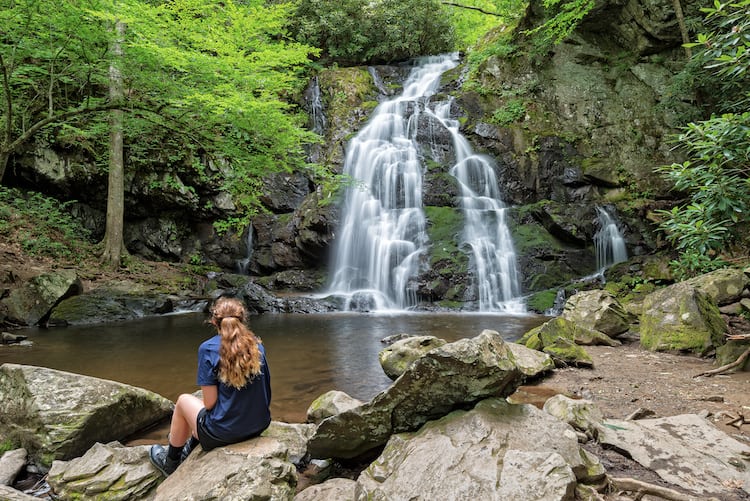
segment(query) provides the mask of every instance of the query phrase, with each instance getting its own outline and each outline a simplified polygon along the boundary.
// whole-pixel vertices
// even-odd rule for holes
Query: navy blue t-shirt
[[[241,441],[258,434],[268,427],[271,421],[270,410],[271,393],[270,378],[263,345],[258,343],[261,355],[261,371],[240,390],[220,382],[218,375],[220,336],[218,334],[199,345],[197,383],[201,387],[214,385],[218,387],[218,397],[215,406],[206,412],[205,425],[206,429],[217,438],[228,442]]]

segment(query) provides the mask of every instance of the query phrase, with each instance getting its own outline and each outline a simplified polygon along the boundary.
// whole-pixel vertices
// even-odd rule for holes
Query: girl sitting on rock
[[[245,324],[247,312],[242,302],[234,298],[223,297],[216,300],[211,310],[210,323],[216,327],[217,334],[200,345],[198,352],[197,384],[201,386],[203,401],[192,394],[181,394],[177,400],[171,421],[167,447],[153,444],[150,451],[151,462],[166,476],[172,474],[194,446],[199,442],[204,451],[249,439],[259,435],[269,426],[271,419],[269,406],[271,399],[270,375],[266,360],[264,348],[260,340]]]

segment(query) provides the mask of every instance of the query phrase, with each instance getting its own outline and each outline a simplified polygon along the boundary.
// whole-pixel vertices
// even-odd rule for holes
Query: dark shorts
[[[198,439],[203,450],[206,451],[233,443],[222,440],[216,437],[207,430],[205,426],[205,419],[207,411],[204,407],[199,413],[197,417],[197,429]]]

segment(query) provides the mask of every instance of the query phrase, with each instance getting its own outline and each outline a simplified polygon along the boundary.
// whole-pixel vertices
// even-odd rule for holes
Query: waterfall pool
[[[330,390],[341,390],[360,400],[368,400],[391,383],[378,363],[378,352],[386,346],[380,341],[388,336],[400,333],[435,336],[451,341],[478,335],[484,329],[496,330],[507,340],[515,340],[528,330],[546,321],[549,317],[530,315],[416,313],[391,315],[352,313],[335,313],[316,315],[270,314],[250,318],[250,326],[264,341],[272,377],[272,415],[275,420],[290,422],[304,422],[307,408],[316,397]],[[0,362],[41,366],[113,380],[148,389],[174,401],[180,393],[196,391],[195,380],[198,344],[214,333],[204,314],[184,313],[103,325],[46,329],[32,328],[18,332],[28,336],[32,346],[0,345]]]

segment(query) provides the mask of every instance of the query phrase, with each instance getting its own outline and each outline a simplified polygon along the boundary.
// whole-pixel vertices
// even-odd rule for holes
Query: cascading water
[[[525,307],[519,296],[520,289],[516,264],[516,256],[510,231],[505,221],[506,209],[500,197],[493,161],[489,157],[475,153],[466,139],[459,133],[459,122],[449,118],[451,100],[435,107],[435,115],[452,135],[455,149],[456,163],[450,172],[458,181],[461,191],[460,201],[465,218],[463,243],[470,247],[472,264],[478,295],[479,310],[483,312],[494,312],[499,311],[517,313],[525,311]]]
[[[324,113],[319,83],[317,76],[314,77],[306,97],[308,100],[308,105],[312,126],[312,130],[320,135],[325,131],[327,124],[327,120]]]
[[[422,202],[422,167],[418,159],[417,128],[421,112],[430,114],[450,132],[453,138],[457,162],[451,171],[462,187],[462,207],[466,220],[464,242],[472,251],[473,274],[478,290],[478,308],[484,312],[521,312],[525,309],[518,296],[519,287],[512,240],[505,222],[505,209],[499,196],[493,165],[489,158],[474,153],[467,141],[458,131],[458,122],[448,117],[451,102],[442,102],[430,110],[428,99],[437,91],[442,73],[457,66],[456,54],[427,58],[411,72],[400,96],[381,103],[375,110],[370,121],[348,145],[344,171],[354,182],[346,194],[332,268],[334,272],[328,293],[348,297],[345,309],[376,310],[405,309],[416,306],[416,295],[409,283],[416,275],[428,241]]]
[[[246,257],[237,261],[237,269],[239,274],[247,275],[249,272],[249,265],[252,258],[253,252],[253,228],[251,224],[248,227],[246,239]]]
[[[411,308],[416,305],[416,295],[409,282],[419,271],[420,258],[424,252],[428,241],[425,218],[422,208],[422,167],[419,162],[416,135],[419,116],[438,87],[442,73],[457,65],[457,55],[428,57],[412,71],[404,85],[402,94],[377,106],[369,122],[349,143],[343,172],[353,180],[353,186],[347,190],[334,254],[333,273],[329,294],[349,296],[346,309],[386,310]]]
[[[628,257],[624,239],[622,233],[615,220],[605,208],[601,207],[597,207],[597,221],[599,228],[594,237],[597,263],[597,271],[602,272],[607,268],[617,263],[626,261]]]

